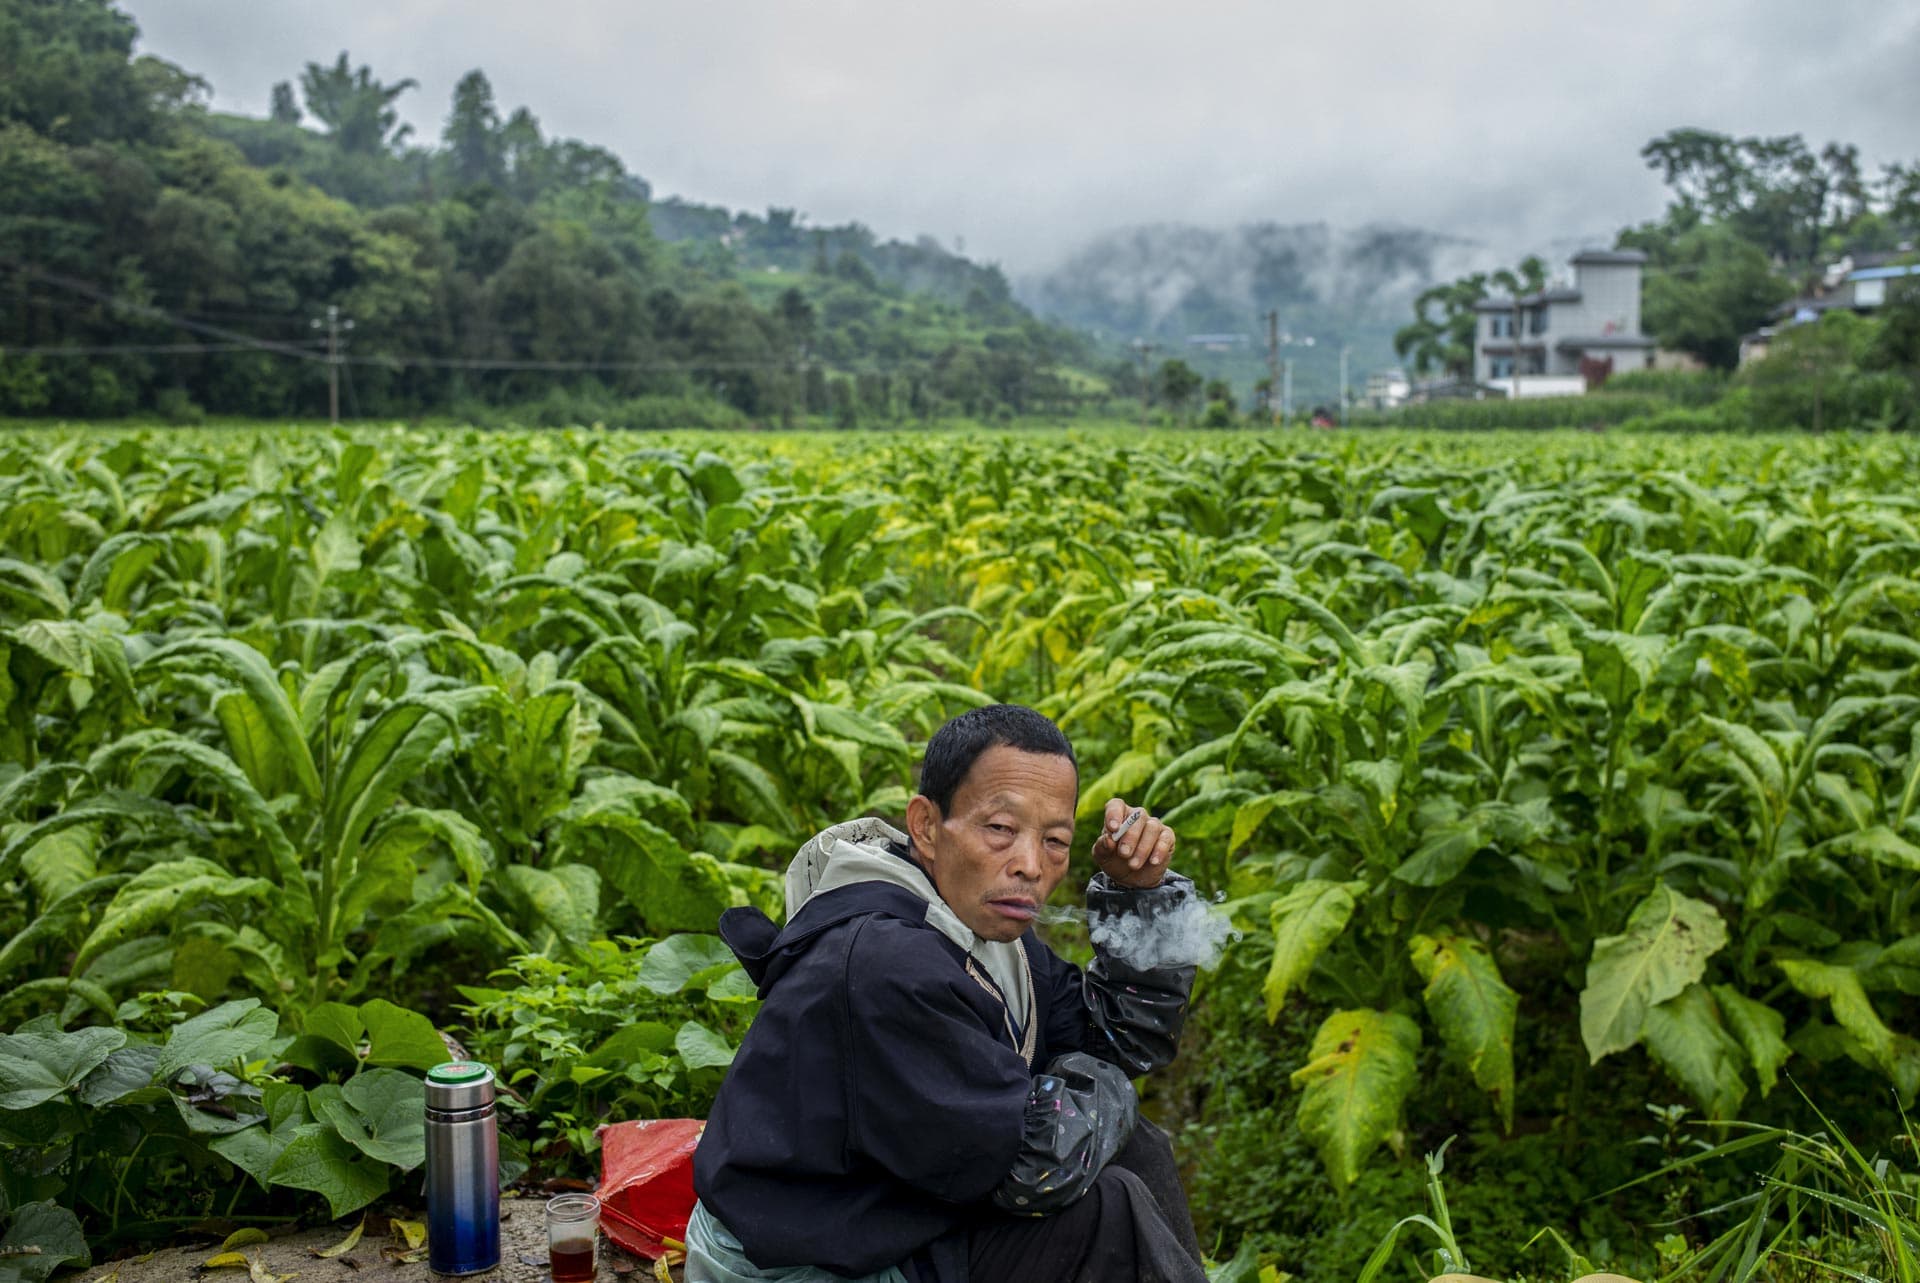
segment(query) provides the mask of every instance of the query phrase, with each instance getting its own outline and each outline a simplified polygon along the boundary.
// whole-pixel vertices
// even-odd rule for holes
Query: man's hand
[[[1125,823],[1137,810],[1122,799],[1114,798],[1107,801],[1102,831],[1092,846],[1092,854],[1101,871],[1117,885],[1143,889],[1159,886],[1170,862],[1176,841],[1174,832],[1159,820],[1139,810],[1139,816],[1129,827]]]

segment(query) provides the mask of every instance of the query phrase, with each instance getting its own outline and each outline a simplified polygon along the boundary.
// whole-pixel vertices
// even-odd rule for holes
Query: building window
[[[1506,357],[1490,358],[1489,369],[1489,377],[1493,379],[1500,379],[1511,378],[1513,371],[1513,359]]]
[[[1530,333],[1534,335],[1542,335],[1548,332],[1548,310],[1543,307],[1531,313],[1531,322]]]
[[[1510,314],[1500,313],[1491,313],[1489,317],[1489,326],[1488,331],[1489,337],[1500,338],[1512,336],[1512,318]]]

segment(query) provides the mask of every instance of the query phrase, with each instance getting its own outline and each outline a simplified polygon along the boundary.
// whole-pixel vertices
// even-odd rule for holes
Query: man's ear
[[[906,812],[907,831],[915,853],[923,860],[931,861],[934,845],[934,833],[942,818],[939,808],[924,794],[915,794],[908,802]]]

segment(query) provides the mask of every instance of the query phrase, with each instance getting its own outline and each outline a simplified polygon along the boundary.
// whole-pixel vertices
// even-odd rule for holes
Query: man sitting
[[[855,1279],[891,1283],[1205,1283],[1197,1242],[1165,1134],[1138,1117],[1130,1080],[1173,1059],[1195,970],[1191,964],[1138,969],[1095,942],[1095,959],[1084,974],[1042,945],[1030,927],[1068,867],[1079,782],[1071,745],[1053,722],[1029,708],[1001,705],[973,710],[945,724],[930,740],[904,834],[875,819],[836,825],[806,843],[787,870],[785,929],[754,909],[730,909],[719,929],[759,988],[763,1004],[721,1088],[695,1159],[696,1208],[688,1234],[687,1283]],[[1175,834],[1117,798],[1108,803],[1086,900],[1096,922],[1133,930],[1194,900],[1193,883],[1168,870]]]

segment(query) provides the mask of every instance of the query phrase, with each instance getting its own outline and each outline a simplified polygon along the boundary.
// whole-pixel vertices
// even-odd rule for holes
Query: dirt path
[[[204,1269],[202,1264],[222,1250],[215,1237],[189,1246],[177,1246],[96,1266],[76,1277],[78,1283],[269,1283],[297,1274],[300,1283],[437,1283],[424,1260],[404,1261],[405,1249],[387,1216],[369,1213],[361,1240],[350,1250],[332,1259],[314,1255],[343,1241],[351,1224],[270,1232],[268,1241],[238,1248],[258,1266]],[[541,1199],[507,1198],[502,1201],[502,1263],[495,1271],[472,1277],[485,1283],[550,1283]],[[597,1283],[654,1283],[653,1263],[630,1256],[612,1245],[602,1235]],[[676,1268],[671,1277],[678,1283],[681,1276]]]

